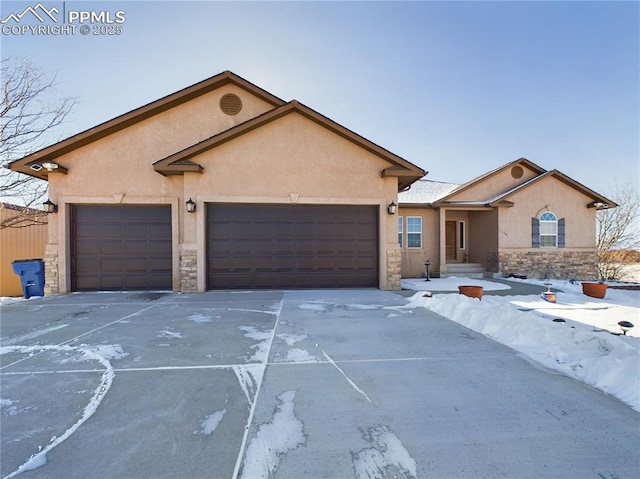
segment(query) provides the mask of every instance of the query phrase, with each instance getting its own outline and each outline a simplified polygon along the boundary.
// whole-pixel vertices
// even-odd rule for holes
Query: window
[[[399,215],[397,224],[398,228],[398,242],[400,247],[404,246],[403,245],[403,222],[404,220],[402,216],[400,216]]]
[[[459,249],[464,250],[465,248],[466,243],[465,232],[465,222],[460,220],[459,225],[459,233],[458,237],[459,243]]]
[[[407,248],[422,248],[422,217],[407,217]]]
[[[540,247],[558,247],[558,223],[556,215],[550,212],[545,212],[540,217],[539,223],[540,239]]]

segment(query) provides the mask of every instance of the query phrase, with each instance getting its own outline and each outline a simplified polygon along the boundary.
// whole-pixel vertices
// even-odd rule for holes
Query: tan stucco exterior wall
[[[566,218],[566,248],[595,248],[596,241],[595,232],[595,208],[587,208],[587,204],[593,200],[552,176],[541,180],[530,187],[526,188],[509,198],[515,205],[510,208],[499,208],[499,221],[500,226],[499,243],[499,248],[531,248],[531,218],[538,218],[545,211],[553,212],[558,219]]]
[[[206,290],[205,203],[212,202],[292,203],[372,205],[379,206],[380,288],[399,289],[399,282],[386,273],[395,260],[387,261],[397,249],[396,216],[387,215],[386,205],[397,200],[397,178],[381,178],[381,171],[389,166],[388,162],[297,113],[292,113],[205,152],[192,160],[204,166],[203,172],[166,177],[154,171],[152,163],[271,109],[270,105],[233,85],[228,85],[59,157],[55,160],[68,169],[68,174],[54,173],[49,174],[50,197],[58,206],[58,214],[51,215],[47,249],[48,263],[58,267],[58,293],[71,291],[70,214],[72,204],[168,204],[172,206],[173,238],[173,290],[185,290],[183,283],[195,278],[198,292]],[[237,93],[244,106],[238,115],[228,116],[219,109],[219,97],[230,92]],[[186,214],[184,202],[191,197],[197,203],[196,214]]]
[[[511,172],[513,168],[507,168],[494,174],[489,176],[476,184],[448,198],[449,201],[480,201],[489,199],[510,190],[538,175],[524,165],[519,165],[523,171],[522,177],[518,178],[514,178]]]
[[[438,210],[427,208],[422,208],[400,207],[397,214],[403,218],[403,245],[401,249],[402,265],[402,277],[407,278],[416,278],[425,276],[425,261],[429,260],[431,264],[429,271],[432,273],[438,272],[438,268],[440,263],[440,228]],[[421,248],[411,248],[407,247],[407,218],[412,216],[422,217],[422,233],[423,239]],[[397,227],[396,229],[396,244],[397,242]]]

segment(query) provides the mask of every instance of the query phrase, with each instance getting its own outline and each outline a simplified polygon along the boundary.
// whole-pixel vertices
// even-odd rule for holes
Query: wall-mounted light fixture
[[[599,209],[602,208],[606,208],[609,206],[605,203],[597,201],[594,201],[588,204],[588,208],[595,208]]]
[[[59,167],[60,166],[56,163],[52,161],[46,161],[48,162],[43,162],[41,166],[49,172],[51,172],[57,170]]]
[[[186,208],[188,213],[192,213],[195,211],[196,207],[196,203],[190,198],[186,202]]]
[[[391,202],[387,207],[387,210],[389,215],[393,215],[396,213],[397,207],[396,203],[395,202]]]
[[[51,213],[55,213],[57,210],[57,205],[54,203],[49,199],[43,203],[43,205],[44,211],[49,214]]]
[[[38,172],[44,169],[49,173],[55,172],[64,174],[68,174],[68,169],[65,167],[53,161],[45,161],[41,163],[34,163],[30,165],[30,169],[36,172]]]

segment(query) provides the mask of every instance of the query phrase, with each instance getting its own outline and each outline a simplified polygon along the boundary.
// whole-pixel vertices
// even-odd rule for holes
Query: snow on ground
[[[378,425],[370,428],[362,437],[374,446],[352,454],[355,473],[356,478],[371,478],[386,477],[390,469],[396,473],[392,477],[412,478],[417,477],[417,464],[395,434],[391,432],[387,426]]]
[[[259,427],[257,432],[247,448],[242,473],[242,478],[255,479],[267,479],[272,477],[280,462],[281,457],[288,452],[306,444],[306,437],[304,433],[302,422],[296,417],[294,409],[294,400],[297,392],[292,390],[284,392],[277,396],[279,404],[273,417],[272,422],[263,424]]]
[[[433,292],[440,291],[457,291],[459,285],[472,285],[483,286],[484,291],[510,290],[509,286],[501,283],[489,281],[481,279],[473,279],[462,277],[449,277],[447,278],[435,278],[428,281],[422,278],[414,279],[401,279],[403,289],[419,291],[429,291]]]
[[[29,301],[21,297],[0,297],[0,305],[5,305],[16,302],[21,301]]]
[[[56,351],[68,353],[75,353],[79,356],[75,360],[86,361],[97,361],[104,369],[98,386],[88,404],[84,407],[81,417],[60,436],[53,436],[45,447],[40,446],[38,452],[34,452],[29,458],[14,471],[3,479],[9,479],[23,472],[38,468],[47,463],[46,454],[68,438],[85,422],[93,415],[109,390],[115,375],[110,359],[118,359],[127,355],[119,345],[107,345],[93,346],[81,345],[77,346],[55,345],[36,345],[34,346],[0,346],[0,355],[13,352],[23,354],[28,357],[47,351]],[[3,406],[10,405],[15,401],[5,399],[0,401]],[[11,364],[22,361],[21,359]]]
[[[227,412],[226,408],[222,410],[216,411],[212,414],[207,416],[204,420],[201,421],[201,430],[194,431],[193,435],[194,434],[211,435],[215,431]]]
[[[589,298],[581,293],[581,285],[563,281],[551,280],[551,288],[562,290],[556,294],[556,303],[550,303],[535,295],[519,296],[500,296],[484,295],[481,301],[458,294],[435,294],[431,297],[425,297],[425,292],[418,292],[409,299],[408,307],[424,307],[510,347],[548,368],[556,370],[587,383],[620,399],[640,412],[640,292],[608,289],[604,299]],[[461,284],[483,285],[486,281],[450,277],[448,283],[456,285],[451,291]],[[626,336],[620,335],[621,330],[617,323],[623,320],[631,321],[635,326]],[[542,280],[520,280],[531,284],[544,285]],[[566,322],[554,322],[560,317]]]

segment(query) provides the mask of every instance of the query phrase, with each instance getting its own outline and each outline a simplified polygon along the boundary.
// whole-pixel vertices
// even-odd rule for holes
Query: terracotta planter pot
[[[589,283],[583,282],[582,285],[583,294],[592,297],[601,299],[605,297],[607,288],[607,284],[595,283]]]
[[[463,295],[481,300],[483,292],[483,287],[481,286],[467,285],[463,285],[458,287],[459,291],[459,294],[463,294]]]

